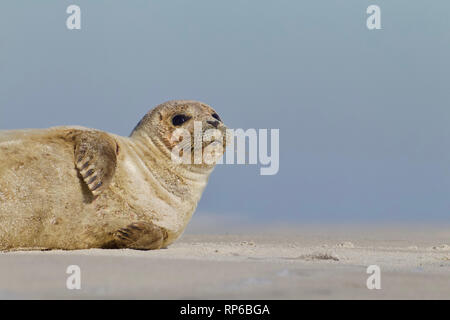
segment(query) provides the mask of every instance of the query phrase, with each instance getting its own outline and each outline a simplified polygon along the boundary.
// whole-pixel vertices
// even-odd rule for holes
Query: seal
[[[75,126],[64,126],[45,129],[32,129],[0,131],[0,250],[13,250],[113,248],[126,248],[146,250],[164,248],[172,243],[181,235],[193,214],[215,164],[204,161],[187,163],[173,160],[173,147],[183,144],[188,147],[181,150],[180,157],[186,149],[190,159],[196,151],[194,139],[174,139],[174,131],[183,130],[190,135],[195,136],[195,123],[201,123],[201,134],[215,129],[225,137],[226,127],[214,109],[201,102],[186,100],[176,100],[163,103],[147,113],[134,129],[128,138],[98,130]],[[222,155],[226,145],[226,139],[210,141],[206,139],[200,143],[200,150],[205,151],[212,145],[220,144],[220,153],[214,155],[215,161]]]

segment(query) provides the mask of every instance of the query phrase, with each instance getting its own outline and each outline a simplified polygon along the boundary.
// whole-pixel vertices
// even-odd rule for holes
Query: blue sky
[[[286,223],[299,222],[449,222],[450,202],[449,140],[450,136],[449,80],[450,70],[450,3],[446,1],[365,1],[357,0],[335,1],[205,1],[21,1],[3,0],[0,5],[0,129],[7,129],[75,124],[127,135],[149,109],[164,101],[174,99],[197,99],[212,105],[230,128],[280,128],[280,172],[274,176],[260,176],[258,165],[219,166],[214,172],[197,211],[252,221]],[[66,8],[71,4],[80,5],[82,13],[82,30],[66,30]],[[366,27],[366,8],[373,3],[381,7],[382,30],[369,31]]]

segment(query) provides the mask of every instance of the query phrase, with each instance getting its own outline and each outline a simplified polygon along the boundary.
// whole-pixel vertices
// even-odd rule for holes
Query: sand
[[[0,299],[34,299],[38,298],[69,299],[252,299],[450,299],[450,227],[396,227],[340,226],[331,226],[261,227],[233,230],[233,234],[223,234],[214,229],[212,234],[201,234],[214,228],[191,228],[178,242],[166,249],[154,251],[112,250],[48,251],[0,253]],[[81,270],[81,290],[68,290],[66,286],[66,270],[69,265],[78,265]],[[369,290],[366,285],[367,277],[366,268],[370,265],[378,265],[381,270],[381,290]]]

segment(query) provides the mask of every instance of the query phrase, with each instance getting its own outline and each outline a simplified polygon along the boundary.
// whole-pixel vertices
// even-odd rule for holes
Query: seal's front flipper
[[[167,239],[167,231],[164,229],[150,222],[135,222],[124,228],[119,229],[113,234],[114,240],[103,247],[106,248],[126,248],[142,250],[160,249],[163,245],[165,239]]]
[[[81,132],[74,133],[73,138],[75,142],[75,164],[82,178],[94,196],[99,195],[103,190],[107,188],[114,175],[117,161],[117,152],[118,148],[115,140],[105,133],[96,131],[83,131]]]

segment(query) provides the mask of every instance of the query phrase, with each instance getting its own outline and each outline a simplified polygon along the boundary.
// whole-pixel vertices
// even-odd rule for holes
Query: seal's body
[[[0,249],[61,249],[116,248],[155,249],[167,246],[180,237],[194,211],[214,165],[204,164],[179,164],[171,160],[171,150],[175,144],[171,136],[178,126],[192,132],[192,120],[202,121],[208,129],[212,125],[224,131],[225,126],[211,115],[219,116],[208,105],[192,101],[171,101],[157,107],[143,118],[130,137],[123,137],[96,130],[80,127],[60,127],[38,130],[18,130],[0,132]],[[185,120],[180,124],[173,118],[181,114]]]

